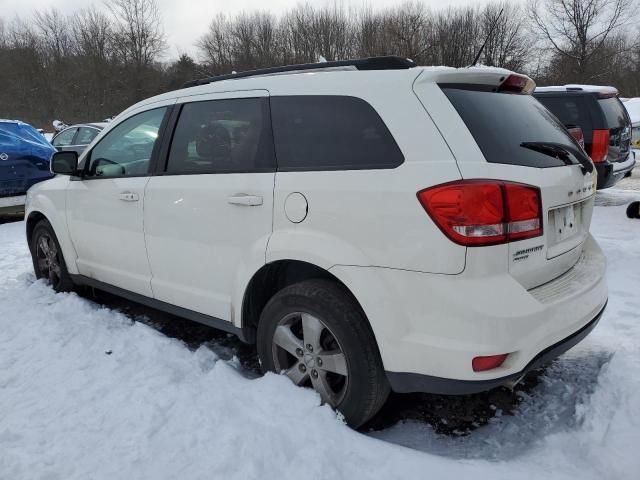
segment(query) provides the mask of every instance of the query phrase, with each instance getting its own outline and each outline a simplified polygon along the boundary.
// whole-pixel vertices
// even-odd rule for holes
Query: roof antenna
[[[475,66],[478,62],[481,55],[489,39],[492,35],[494,30],[497,25],[498,22],[504,11],[504,8],[502,8],[499,13],[494,22],[484,42],[480,48],[471,66]]]

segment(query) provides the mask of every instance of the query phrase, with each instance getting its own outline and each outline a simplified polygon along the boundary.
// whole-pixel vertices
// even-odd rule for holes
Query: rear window
[[[608,128],[612,129],[623,128],[627,126],[629,122],[628,123],[626,112],[621,102],[615,97],[599,99],[598,102],[605,116]]]
[[[488,162],[542,168],[555,167],[580,163],[573,155],[561,158],[557,156],[522,146],[542,142],[562,145],[574,150],[579,147],[557,118],[531,95],[508,94],[446,87],[443,91],[467,126]]]
[[[200,174],[254,172],[271,172],[275,170],[275,163],[268,112],[268,100],[264,98],[240,98],[236,99],[215,100],[188,103],[183,106],[175,131],[171,146],[166,172],[173,174]]]
[[[541,96],[536,98],[540,102],[548,109],[566,126],[579,126],[586,132],[593,130],[593,123],[591,119],[588,102],[593,100],[588,99],[583,96]]]
[[[393,137],[376,111],[365,101],[356,97],[342,96],[285,96],[271,98],[273,129],[279,170],[288,171],[317,170],[346,170],[394,168],[403,163],[404,158]]]

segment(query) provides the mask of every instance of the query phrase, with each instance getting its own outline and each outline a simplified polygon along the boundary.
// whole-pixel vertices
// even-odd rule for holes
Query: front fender
[[[36,214],[42,214],[49,222],[53,228],[63,253],[68,272],[73,275],[79,273],[76,264],[77,254],[69,234],[66,218],[66,191],[69,181],[68,177],[57,176],[49,180],[37,184],[27,191],[27,200],[25,208],[25,219],[27,220]]]

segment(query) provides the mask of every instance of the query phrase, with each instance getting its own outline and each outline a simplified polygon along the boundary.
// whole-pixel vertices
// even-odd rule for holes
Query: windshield
[[[531,95],[508,94],[451,87],[444,87],[443,91],[453,105],[475,139],[487,162],[543,168],[564,166],[568,164],[580,164],[588,161],[578,145],[558,119]],[[567,151],[563,154],[559,153],[565,146]]]

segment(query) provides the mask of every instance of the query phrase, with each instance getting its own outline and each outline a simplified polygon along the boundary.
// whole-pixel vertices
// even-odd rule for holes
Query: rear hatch
[[[535,86],[531,80],[503,70],[494,69],[465,69],[451,75],[438,75],[436,83],[443,96],[439,99],[427,93],[431,86],[415,84],[414,89],[438,124],[455,156],[463,179],[486,179],[525,184],[540,189],[540,214],[543,226],[542,235],[482,249],[493,249],[492,255],[508,255],[508,270],[525,288],[532,288],[550,281],[569,270],[579,260],[589,229],[593,207],[595,170],[586,153],[558,120],[529,93]]]
[[[604,115],[606,124],[610,134],[609,139],[609,147],[607,159],[611,162],[623,162],[627,160],[630,151],[631,143],[631,122],[626,110],[620,100],[614,96],[608,96],[610,97],[598,98],[598,103]]]

